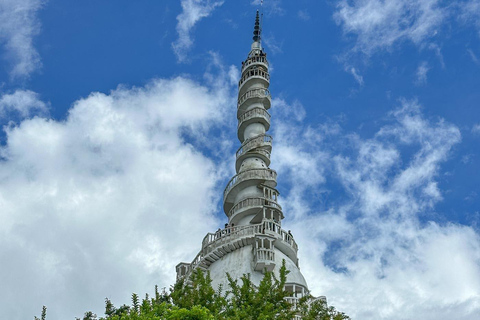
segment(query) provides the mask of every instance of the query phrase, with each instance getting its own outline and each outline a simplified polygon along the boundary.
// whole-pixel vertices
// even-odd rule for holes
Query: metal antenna
[[[260,31],[263,31],[263,1],[265,0],[261,0],[261,14],[260,27]]]

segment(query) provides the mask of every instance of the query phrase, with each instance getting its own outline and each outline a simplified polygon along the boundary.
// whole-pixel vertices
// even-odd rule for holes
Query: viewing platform
[[[196,268],[206,271],[210,265],[224,256],[231,252],[246,246],[254,244],[256,237],[271,237],[274,247],[286,255],[298,266],[298,257],[297,259],[298,246],[290,233],[282,229],[280,225],[271,220],[264,220],[262,223],[253,225],[229,227],[214,233],[209,233],[203,238],[201,250],[190,264],[186,263],[181,263],[177,265],[177,279],[188,277],[194,272]],[[275,256],[267,253],[259,253],[256,257],[266,263],[270,263]],[[273,247],[268,249],[273,250]]]

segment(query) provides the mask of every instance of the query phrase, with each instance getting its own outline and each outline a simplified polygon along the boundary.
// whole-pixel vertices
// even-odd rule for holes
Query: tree
[[[188,279],[179,280],[170,290],[170,294],[165,291],[159,293],[157,285],[155,289],[155,295],[151,298],[147,293],[141,303],[139,296],[133,292],[131,306],[123,305],[117,308],[109,299],[105,299],[105,317],[98,318],[90,311],[84,314],[83,320],[228,320],[265,320],[269,319],[290,320],[298,316],[305,320],[346,320],[350,319],[346,314],[337,311],[334,307],[328,306],[326,301],[309,296],[304,297],[294,306],[284,299],[290,295],[285,289],[288,271],[284,261],[280,269],[278,278],[271,272],[266,272],[258,287],[254,285],[248,274],[244,275],[239,279],[234,279],[228,274],[229,287],[224,295],[222,286],[216,290],[212,289],[210,274],[198,270]],[[46,320],[46,307],[43,308],[41,320]],[[36,316],[35,320],[39,320]]]
[[[302,316],[302,320],[346,320],[350,319],[348,316],[341,312],[339,312],[332,306],[328,307],[326,300],[322,299],[316,299],[311,296],[307,296],[301,300],[298,309],[299,314]]]
[[[285,260],[279,272],[280,276],[278,280],[272,272],[266,272],[264,277],[257,288],[253,285],[249,275],[244,275],[240,280],[243,285],[239,285],[237,280],[232,279],[228,273],[227,275],[231,290],[227,292],[228,303],[225,314],[227,319],[280,319],[291,320],[297,312],[292,307],[285,299],[289,295],[284,289],[288,272],[285,266]]]
[[[35,316],[34,315],[34,320],[46,320],[46,313],[47,309],[46,306],[44,306],[42,307],[41,318],[39,318]]]

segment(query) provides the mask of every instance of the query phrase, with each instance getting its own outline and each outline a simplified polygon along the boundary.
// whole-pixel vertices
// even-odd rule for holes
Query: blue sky
[[[119,304],[128,303],[131,292],[151,292],[155,284],[166,288],[174,282],[174,266],[197,255],[203,236],[226,223],[220,204],[223,189],[234,172],[234,153],[237,148],[235,111],[239,68],[250,48],[255,11],[260,1],[209,0],[147,1],[0,0],[0,190],[0,305],[7,319],[33,318],[47,304],[49,319],[73,319],[89,309],[101,315],[105,296]],[[286,229],[291,229],[299,245],[300,266],[314,295],[327,295],[328,301],[356,319],[474,319],[480,312],[480,176],[480,23],[480,0],[392,0],[312,1],[264,0],[263,41],[271,66],[273,156],[271,167],[277,171]]]

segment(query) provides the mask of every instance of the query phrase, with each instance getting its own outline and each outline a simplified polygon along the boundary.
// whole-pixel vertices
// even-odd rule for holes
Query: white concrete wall
[[[266,132],[266,130],[263,124],[259,123],[251,123],[253,124],[249,124],[245,129],[244,134],[244,140],[254,137],[261,134],[265,134]]]
[[[252,246],[246,246],[230,253],[212,264],[209,269],[212,280],[212,288],[217,289],[219,284],[222,284],[224,292],[229,289],[226,275],[227,271],[234,279],[239,279],[245,274],[251,274],[251,279],[255,285],[258,285],[263,278],[263,273],[254,270]],[[274,271],[277,276],[283,260],[285,258],[287,270],[291,270],[287,277],[287,283],[296,283],[308,288],[305,280],[299,269],[297,267],[288,257],[278,250],[275,250],[275,260],[276,266]]]

